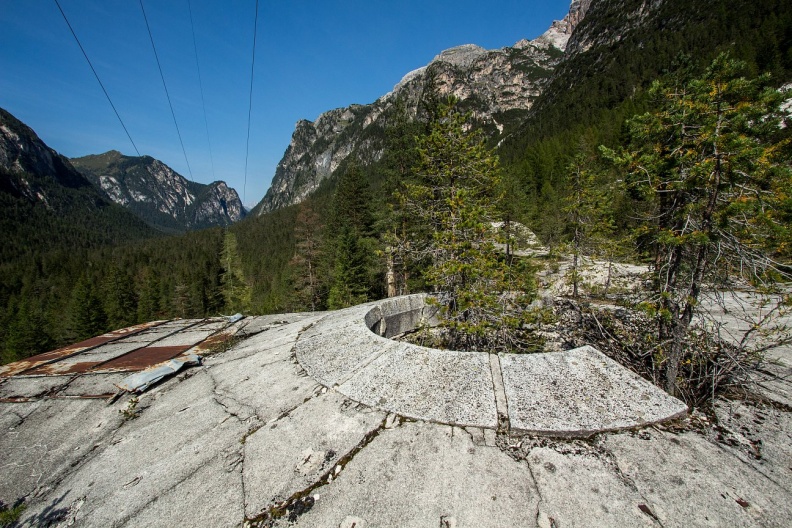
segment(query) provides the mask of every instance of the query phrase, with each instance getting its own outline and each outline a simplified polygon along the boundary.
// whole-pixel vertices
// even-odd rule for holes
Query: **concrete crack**
[[[119,519],[114,524],[114,526],[123,526],[128,524],[139,514],[154,504],[163,497],[167,495],[175,489],[194,476],[203,468],[203,465],[198,465],[175,483],[162,490],[149,501],[136,508]],[[217,456],[207,461],[207,463],[217,458]]]
[[[663,523],[649,507],[650,502],[641,492],[631,477],[623,472],[620,467],[614,453],[606,448],[600,441],[600,437],[596,437],[592,442],[593,454],[609,468],[616,475],[618,479],[642,499],[643,503],[638,505],[639,510],[650,518],[662,528],[664,528]]]
[[[535,475],[531,466],[530,462],[528,462],[527,457],[530,454],[530,450],[526,455],[525,459],[517,462],[526,464],[532,481],[533,482],[533,486],[537,493],[538,498],[536,506],[535,517],[536,526],[540,526],[540,517],[542,513],[541,507],[544,501],[542,493]],[[554,528],[554,520],[550,518],[551,527]]]
[[[285,517],[290,522],[296,522],[299,516],[308,511],[313,507],[315,500],[312,494],[317,489],[330,484],[338,478],[348,464],[384,430],[394,427],[392,420],[389,425],[387,415],[378,426],[366,433],[359,443],[344,455],[314,482],[307,487],[294,493],[286,499],[273,504],[256,517],[246,518],[245,523],[245,528],[271,528],[277,520]],[[399,426],[403,422],[399,421]]]

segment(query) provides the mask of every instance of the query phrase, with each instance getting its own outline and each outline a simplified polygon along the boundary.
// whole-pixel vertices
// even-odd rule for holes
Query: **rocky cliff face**
[[[290,144],[277,168],[271,187],[253,212],[259,214],[300,202],[330,176],[353,151],[363,163],[375,161],[382,155],[383,122],[399,99],[410,119],[415,117],[426,90],[432,90],[441,96],[454,95],[461,100],[461,105],[492,138],[503,138],[522,121],[560,61],[575,27],[583,18],[592,0],[574,0],[569,13],[563,20],[554,22],[544,34],[532,41],[522,40],[510,47],[490,51],[470,43],[443,51],[426,66],[408,73],[390,92],[371,104],[350,106],[325,112],[314,121],[301,120],[297,123]]]
[[[148,156],[138,157],[125,156],[115,150],[103,154],[87,156],[71,160],[75,167],[98,187],[112,201],[128,208],[154,227],[168,231],[177,231],[230,224],[243,218],[245,213],[237,192],[221,181],[206,185],[189,181],[160,161]]]
[[[35,132],[5,110],[0,109],[0,167],[6,174],[0,183],[0,188],[18,197],[23,197],[32,202],[40,202],[49,207],[52,196],[47,182],[74,189],[90,187],[91,183],[77,171],[66,158],[56,152],[39,139]]]

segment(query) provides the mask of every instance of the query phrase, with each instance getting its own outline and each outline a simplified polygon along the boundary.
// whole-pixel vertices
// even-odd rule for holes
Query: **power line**
[[[57,0],[54,0],[65,21],[90,67],[94,75],[112,108],[126,134],[133,146],[138,156],[141,156],[133,140],[110,97],[85,51],[70,23],[65,13]]]
[[[202,81],[199,63],[197,47],[192,10],[191,7],[191,0],[188,0],[188,4],[193,40],[199,84],[202,102],[203,111],[208,143],[211,167],[213,180],[215,179],[215,173],[208,123],[206,112],[204,94],[202,85]]]
[[[256,0],[254,23],[254,31],[253,48],[251,68],[249,100],[249,106],[247,132],[245,166],[243,190],[243,205],[246,199],[246,185],[248,164],[249,146],[250,130],[252,106],[253,77],[255,60],[256,38],[257,30],[258,8],[259,1]]]
[[[167,98],[179,139],[190,176],[190,180],[194,180],[186,152],[173,107],[159,59],[145,11],[143,4],[143,0],[140,0],[140,4],[154,53]]]

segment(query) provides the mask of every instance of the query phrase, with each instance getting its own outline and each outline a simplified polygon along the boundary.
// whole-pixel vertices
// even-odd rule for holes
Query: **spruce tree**
[[[88,275],[83,275],[76,284],[72,292],[71,303],[71,332],[75,340],[81,340],[96,336],[107,330],[107,318],[101,301]]]
[[[371,191],[362,171],[356,161],[352,160],[340,176],[333,200],[330,233],[331,250],[334,258],[331,272],[332,278],[328,296],[328,306],[332,309],[342,308],[363,302],[374,296],[377,288],[379,267],[376,258],[376,242],[373,236],[374,218],[371,209]]]
[[[224,237],[221,259],[222,270],[220,278],[221,287],[225,303],[225,310],[231,313],[248,313],[251,308],[251,300],[252,292],[250,287],[246,283],[238,250],[236,234],[227,230]]]
[[[319,215],[314,209],[312,201],[308,200],[300,204],[294,231],[295,239],[295,253],[290,262],[297,309],[314,311],[322,308],[322,294],[326,284],[320,266],[324,257],[323,250],[324,243],[322,233],[323,229]]]
[[[419,139],[420,162],[416,181],[407,183],[404,197],[407,210],[414,215],[422,229],[413,234],[413,254],[418,258],[429,258],[430,264],[423,275],[437,296],[448,346],[461,349],[505,350],[517,346],[517,329],[520,325],[521,305],[526,299],[521,276],[513,272],[497,248],[498,234],[493,225],[498,201],[499,173],[497,157],[486,147],[482,135],[469,127],[466,116],[456,109],[456,100],[452,98],[440,107],[436,119],[430,126],[428,134]]]
[[[125,270],[116,264],[112,264],[103,282],[102,289],[102,296],[109,327],[113,329],[125,328],[135,323],[137,313],[137,301],[133,287],[132,279]]]

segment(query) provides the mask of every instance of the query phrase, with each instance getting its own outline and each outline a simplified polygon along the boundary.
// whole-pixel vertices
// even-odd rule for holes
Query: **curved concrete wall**
[[[374,302],[330,313],[302,333],[295,344],[296,357],[305,370],[320,383],[366,405],[407,417],[453,425],[508,429],[513,431],[562,436],[589,435],[597,432],[637,427],[682,416],[688,411],[684,404],[589,346],[563,352],[539,354],[494,354],[433,349],[387,339],[413,329],[422,321],[432,322],[437,309],[426,304],[424,293]]]

